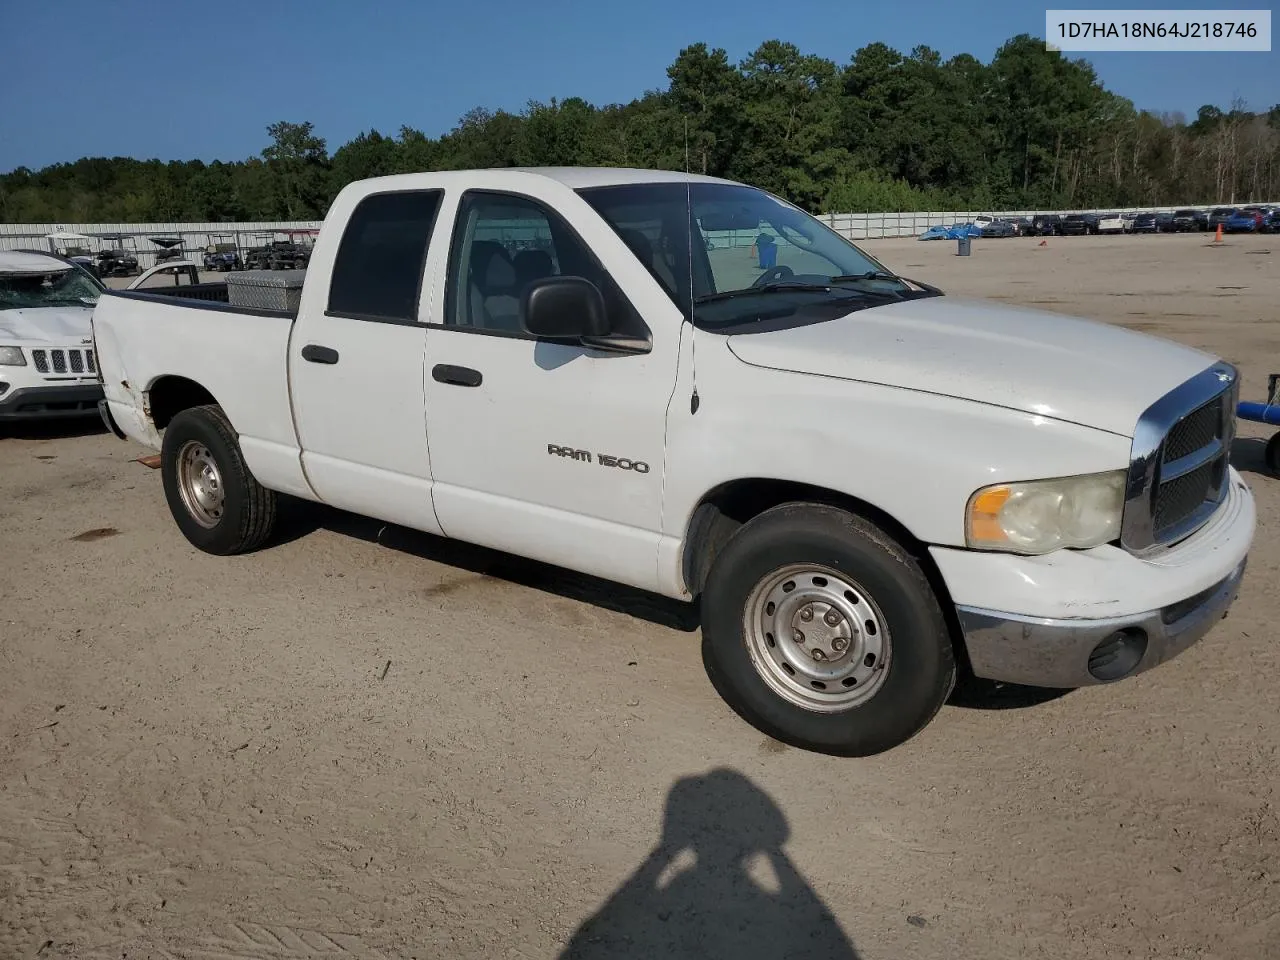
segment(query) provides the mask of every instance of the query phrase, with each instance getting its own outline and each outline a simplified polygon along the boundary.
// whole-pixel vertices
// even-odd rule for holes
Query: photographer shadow
[[[648,857],[592,917],[583,922],[561,954],[559,960],[623,960],[629,958],[760,960],[799,956],[816,960],[857,960],[857,951],[825,904],[782,850],[790,834],[786,817],[770,797],[745,776],[733,770],[721,769],[677,781],[668,795],[662,836]]]

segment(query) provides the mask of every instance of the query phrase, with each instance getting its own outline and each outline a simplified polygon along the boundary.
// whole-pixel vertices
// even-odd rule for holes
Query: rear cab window
[[[442,202],[443,190],[377,192],[363,198],[352,212],[341,240],[332,272],[326,313],[331,316],[388,323],[417,324],[418,301],[429,243]]]

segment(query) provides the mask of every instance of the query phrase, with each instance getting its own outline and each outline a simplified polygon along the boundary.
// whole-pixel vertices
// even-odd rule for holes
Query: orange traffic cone
[[[1217,226],[1214,243],[1219,243],[1223,242],[1223,227],[1220,222]]]
[[[1040,247],[1044,247],[1047,246],[1047,240],[1042,239],[1039,244]]]

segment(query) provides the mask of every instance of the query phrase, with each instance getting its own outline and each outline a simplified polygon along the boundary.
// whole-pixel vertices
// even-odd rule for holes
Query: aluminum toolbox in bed
[[[295,269],[286,271],[253,270],[228,273],[227,278],[228,303],[233,306],[251,309],[278,311],[296,314],[299,308],[300,298],[306,270]]]

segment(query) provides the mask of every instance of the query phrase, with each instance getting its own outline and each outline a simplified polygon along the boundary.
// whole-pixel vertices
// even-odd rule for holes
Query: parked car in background
[[[1216,230],[1219,225],[1223,226],[1225,231],[1227,221],[1238,212],[1236,208],[1232,207],[1220,207],[1210,210],[1208,218],[1208,230]]]
[[[1122,233],[1126,231],[1126,224],[1123,214],[1109,212],[1098,215],[1095,232],[1101,234],[1103,233],[1110,234]]]
[[[1136,233],[1153,233],[1160,232],[1161,228],[1159,218],[1157,214],[1153,212],[1140,212],[1135,215],[1131,227],[1131,232]]]
[[[1177,210],[1172,214],[1171,229],[1175,232],[1197,232],[1207,230],[1209,222],[1209,215],[1203,211],[1190,208]]]
[[[92,343],[91,318],[94,306],[105,287],[97,277],[66,258],[33,251],[0,251],[0,422],[91,415],[96,416],[103,393]]]
[[[144,289],[163,289],[186,285],[190,286],[200,284],[199,267],[193,260],[178,260],[159,263],[144,271],[126,287],[127,290]]]
[[[997,218],[989,219],[979,227],[983,238],[1007,238],[1015,235],[1015,228],[1012,222],[1006,219]]]
[[[1050,236],[1059,234],[1062,218],[1059,214],[1042,214],[1033,216],[1028,233],[1035,236]]]
[[[1268,215],[1270,208],[1259,205],[1251,205],[1243,208],[1240,212],[1254,216],[1257,230],[1261,231]]]
[[[1233,215],[1221,222],[1225,233],[1251,233],[1259,231],[1262,221],[1262,214],[1245,209],[1235,211]]]
[[[1064,236],[1073,235],[1084,235],[1097,232],[1088,214],[1069,214],[1063,217],[1059,225],[1059,233]]]
[[[968,301],[898,275],[811,215],[764,191],[731,181],[658,170],[560,168],[419,173],[350,182],[331,203],[308,269],[273,309],[236,300],[247,284],[227,284],[227,302],[203,303],[176,292],[106,291],[93,314],[109,427],[161,454],[160,481],[176,528],[194,548],[219,556],[248,552],[269,541],[282,493],[699,604],[704,656],[715,687],[750,722],[784,742],[846,756],[879,753],[911,738],[936,716],[952,692],[960,662],[980,678],[1060,688],[1110,683],[1157,666],[1193,645],[1219,622],[1237,596],[1257,521],[1252,492],[1229,461],[1238,392],[1236,368],[1192,347],[1123,328],[1000,303]],[[777,260],[758,275],[706,246],[703,231],[776,236]],[[513,251],[513,237],[541,236],[552,249]],[[234,599],[209,593],[208,618]],[[96,503],[103,520],[120,504]],[[697,379],[688,358],[697,337]]]

